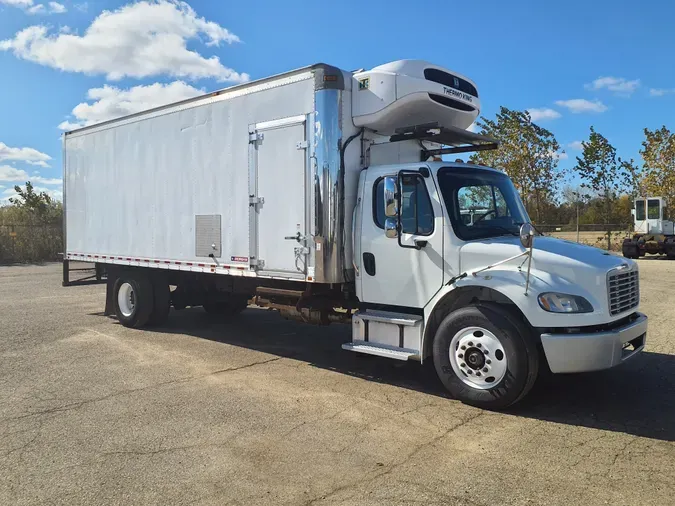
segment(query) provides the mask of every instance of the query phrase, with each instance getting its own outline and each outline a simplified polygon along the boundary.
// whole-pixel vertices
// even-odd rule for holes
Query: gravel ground
[[[640,357],[617,369],[595,374],[555,377],[547,387],[539,387],[526,403],[507,413],[488,413],[447,398],[433,377],[417,365],[342,352],[340,344],[349,340],[348,326],[320,328],[285,321],[272,312],[249,309],[234,323],[216,323],[198,309],[172,313],[167,326],[151,331],[129,330],[103,315],[104,286],[60,287],[60,265],[0,267],[0,504],[239,504],[244,505],[413,504],[466,505],[673,504],[675,500],[675,344],[670,330],[674,312],[675,261],[641,259],[642,309],[651,318],[647,349]]]

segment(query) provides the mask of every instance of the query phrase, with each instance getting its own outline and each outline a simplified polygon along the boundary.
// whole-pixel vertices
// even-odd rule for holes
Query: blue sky
[[[349,70],[369,67],[403,58],[421,58],[463,73],[477,82],[484,116],[492,117],[500,105],[518,109],[537,109],[538,123],[553,131],[569,158],[561,160],[561,167],[572,167],[578,151],[568,144],[585,139],[592,124],[615,145],[621,157],[638,159],[643,127],[668,126],[675,107],[675,67],[673,63],[675,2],[588,1],[546,2],[512,0],[475,3],[388,1],[313,2],[258,0],[251,2],[193,0],[187,4],[171,2],[0,0],[0,187],[0,196],[28,175],[35,185],[60,195],[62,128],[98,121],[246,80],[259,78],[321,61]]]

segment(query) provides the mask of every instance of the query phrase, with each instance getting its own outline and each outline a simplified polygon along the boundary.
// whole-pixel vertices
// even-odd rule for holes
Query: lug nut
[[[483,367],[483,372],[487,373],[488,372],[488,368],[486,366],[484,369]]]
[[[481,343],[477,343],[476,346],[479,348],[481,348],[482,344],[481,346]]]
[[[461,363],[460,366],[461,367],[466,367],[466,364],[465,363]]]
[[[461,348],[462,350],[466,350],[466,346],[462,345]]]
[[[469,346],[473,346],[475,344],[471,341],[469,341],[468,344]]]
[[[457,358],[461,358],[459,359],[463,358],[463,354],[461,353],[460,352],[457,356],[459,357]]]
[[[489,360],[486,360],[486,362],[488,365],[491,364],[491,360],[487,359]]]
[[[469,373],[467,374],[473,374],[473,371],[469,369],[467,372]]]
[[[481,376],[481,373],[480,372],[476,372],[476,376]]]
[[[487,349],[484,349],[483,352],[486,356],[488,353],[489,353]]]

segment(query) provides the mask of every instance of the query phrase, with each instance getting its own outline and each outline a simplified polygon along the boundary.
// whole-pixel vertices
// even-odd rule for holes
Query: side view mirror
[[[391,217],[386,218],[384,223],[385,235],[388,238],[392,239],[398,237],[398,232],[397,219]]]
[[[532,247],[533,242],[535,233],[534,227],[529,223],[524,223],[520,228],[520,240],[523,247],[528,249]]]
[[[397,181],[395,177],[384,177],[384,196],[385,216],[388,218],[395,218],[398,214],[398,204],[396,196],[397,190]]]

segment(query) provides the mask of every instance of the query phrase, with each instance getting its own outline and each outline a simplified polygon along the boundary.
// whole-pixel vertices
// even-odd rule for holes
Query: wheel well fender
[[[502,293],[492,288],[481,286],[463,286],[450,291],[441,298],[435,305],[425,327],[422,346],[422,360],[430,356],[432,350],[434,337],[438,328],[445,317],[454,310],[476,303],[482,303],[496,305],[508,312],[522,322],[528,329],[532,328],[524,314],[511,299]]]

